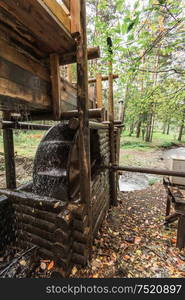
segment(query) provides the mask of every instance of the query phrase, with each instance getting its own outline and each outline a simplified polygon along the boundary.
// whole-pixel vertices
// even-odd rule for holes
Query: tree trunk
[[[167,135],[169,135],[170,131],[170,123],[168,123],[167,130]]]
[[[140,137],[141,129],[142,122],[140,119],[137,124],[136,133],[136,137],[139,138]]]
[[[167,133],[166,132],[166,122],[164,122],[163,127],[163,134]]]
[[[184,120],[180,127],[178,139],[178,141],[181,141],[182,139],[184,126]]]

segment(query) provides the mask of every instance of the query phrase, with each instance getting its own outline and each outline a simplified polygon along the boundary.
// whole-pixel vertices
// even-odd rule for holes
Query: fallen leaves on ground
[[[74,273],[73,271],[70,277],[89,278],[135,278],[139,277],[150,278],[162,278],[185,277],[185,252],[179,250],[175,247],[176,243],[176,232],[177,228],[176,223],[171,224],[168,228],[164,228],[164,220],[166,200],[166,193],[161,183],[158,183],[145,190],[123,193],[119,193],[119,206],[111,208],[94,242],[92,259],[89,263],[88,267],[84,268],[78,266]]]

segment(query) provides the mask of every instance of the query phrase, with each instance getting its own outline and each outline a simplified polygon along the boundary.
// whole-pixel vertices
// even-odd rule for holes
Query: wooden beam
[[[10,189],[12,189],[16,188],[16,176],[15,165],[14,148],[13,133],[12,129],[4,129],[3,132],[4,151],[5,162],[6,180],[6,187]],[[10,116],[7,112],[5,113],[4,111],[3,115],[3,119],[5,119],[6,120],[10,118]]]
[[[71,33],[73,34],[81,32],[81,28],[80,15],[80,0],[76,1],[78,0],[71,0],[70,3],[70,7],[71,23]]]
[[[41,0],[5,0],[0,0],[0,6],[7,10],[10,14],[22,24],[26,27],[27,31],[30,31],[37,41],[37,45],[47,54],[52,53],[62,53],[74,49],[75,43],[71,35],[65,27],[52,12],[48,8],[46,4]]]
[[[70,33],[71,27],[71,23],[69,17],[66,13],[63,8],[58,2],[49,0],[43,0],[41,1],[45,3],[43,4],[46,4],[49,9],[54,15],[54,16],[58,18],[58,19],[66,28]]]
[[[38,61],[31,58],[29,57],[31,56],[22,53],[15,47],[14,47],[2,39],[0,37],[0,57],[3,58],[8,61],[13,63],[13,64],[17,65],[23,69],[28,71],[37,76],[45,80],[50,82],[49,70],[43,65]]]
[[[115,140],[114,119],[114,107],[113,88],[113,73],[112,54],[112,46],[110,42],[109,37],[107,40],[109,51],[109,55],[110,57],[108,62],[109,72],[108,81],[109,79],[109,87],[108,106],[108,110],[110,125],[110,159],[111,165],[115,165],[116,161]],[[110,185],[111,195],[110,193],[111,199],[111,204],[115,206],[117,206],[117,174],[113,171],[115,170],[110,170]]]
[[[88,220],[90,231],[89,237],[90,236],[89,246],[89,251],[92,246],[92,219],[91,196],[91,178],[90,155],[90,131],[89,126],[88,105],[89,107],[88,98],[88,77],[87,54],[87,46],[86,23],[86,0],[75,1],[71,1],[71,5],[74,5],[74,2],[78,2],[80,5],[80,23],[81,33],[78,37],[77,42],[77,103],[79,115],[79,135],[78,139],[79,153],[80,179],[80,197],[82,203],[86,203],[88,216]]]
[[[97,107],[99,108],[103,107],[103,102],[102,87],[102,76],[99,72],[96,77],[96,87],[97,103]]]
[[[94,83],[96,83],[96,78],[92,78],[88,80],[88,82],[89,84]],[[109,76],[102,76],[102,81],[106,81],[109,80]],[[113,79],[115,79],[119,78],[119,75],[115,74],[113,75]]]
[[[68,0],[63,0],[64,4],[67,8],[70,12],[70,2],[72,1]]]
[[[77,61],[76,51],[74,51],[72,52],[66,53],[60,56],[60,65],[65,65],[70,64],[78,62]],[[87,51],[88,60],[95,59],[99,58],[100,56],[100,48],[98,47],[91,47],[93,48],[88,48]]]
[[[60,102],[61,96],[60,77],[60,73],[59,58],[58,54],[51,54],[50,57],[51,76],[52,88],[52,104],[54,119],[56,120],[60,118],[61,112],[61,100]]]

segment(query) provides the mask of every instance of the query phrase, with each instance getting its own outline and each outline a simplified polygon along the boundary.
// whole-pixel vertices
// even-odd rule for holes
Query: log
[[[51,223],[47,221],[41,220],[39,219],[23,213],[15,212],[15,215],[18,221],[23,223],[32,225],[37,227],[41,229],[49,232],[53,234],[56,229],[56,228],[55,224]]]
[[[87,256],[84,256],[77,253],[74,253],[72,257],[72,262],[76,264],[78,264],[84,266],[87,264],[87,258],[88,260]]]
[[[47,250],[52,251],[53,243],[38,236],[34,234],[20,230],[22,231],[18,232],[18,236],[19,238],[17,239],[20,239],[30,242],[34,245],[41,247]]]
[[[86,257],[87,257],[87,245],[82,243],[77,242],[73,242],[72,249],[73,247],[74,252],[82,255]]]
[[[47,241],[51,242],[55,242],[55,237],[53,233],[43,230],[30,224],[21,223],[21,222],[17,224],[17,228],[22,232],[22,231],[26,233],[27,232],[35,235],[36,236],[40,237]]]
[[[87,216],[85,216],[83,220],[74,219],[73,222],[73,229],[79,231],[83,232],[85,227],[89,226],[88,225],[88,223]]]
[[[16,188],[16,174],[15,165],[14,148],[13,133],[12,129],[5,129],[3,132],[4,151],[5,162],[6,180],[6,187],[11,189]],[[5,113],[4,112],[3,117],[4,119],[9,118],[9,114]]]
[[[57,243],[53,244],[52,249],[53,252],[56,257],[62,259],[69,259],[71,256],[72,251],[71,246],[72,245],[63,245],[62,243],[56,242]]]
[[[54,213],[49,212],[45,211],[42,211],[38,209],[31,207],[19,204],[12,203],[15,210],[16,211],[20,213],[24,213],[33,217],[47,221],[51,223],[55,224],[56,220],[56,214]]]
[[[66,232],[64,231],[60,228],[59,228],[55,231],[54,235],[55,237],[55,241],[62,242],[64,244],[70,244],[71,242],[71,232]]]
[[[60,102],[61,97],[61,93],[60,78],[59,58],[59,55],[57,54],[51,54],[50,57],[50,65],[51,73],[52,91],[52,102],[53,116],[54,120],[58,120],[60,118],[61,114],[61,100]]]
[[[83,243],[87,243],[90,238],[91,238],[90,236],[90,232],[89,227],[87,227],[85,228],[83,233],[76,230],[74,230],[73,235],[74,241],[80,242]]]
[[[22,192],[12,191],[4,189],[0,189],[0,195],[4,195],[8,197],[16,203],[18,203],[40,209],[41,210],[45,210],[56,213],[61,212],[61,211],[65,206],[66,208],[66,203],[59,200],[47,197],[41,197],[37,195],[30,193],[26,192]]]
[[[97,79],[96,78],[92,78],[88,80],[88,82],[89,84],[96,83]],[[109,76],[102,76],[101,80],[104,81],[105,81],[109,80]],[[119,78],[119,75],[115,74],[113,75],[113,79],[115,79]]]
[[[87,214],[87,212],[85,204],[75,204],[69,203],[67,207],[68,210],[70,210],[74,217],[75,218],[80,219],[78,220],[83,220],[84,218]]]

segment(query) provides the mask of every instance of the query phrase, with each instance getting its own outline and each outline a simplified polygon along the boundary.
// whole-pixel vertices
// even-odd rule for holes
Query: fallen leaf
[[[173,244],[176,244],[177,240],[176,238],[172,238],[171,241]]]
[[[60,204],[60,202],[56,202],[54,205],[54,208],[57,208]]]
[[[74,266],[71,273],[73,274],[71,275],[75,275],[76,274],[78,270],[77,270],[76,266]]]
[[[136,243],[134,244],[139,244],[141,241],[141,237],[136,237],[134,242]]]
[[[54,265],[54,261],[52,260],[48,266],[47,268],[49,272],[52,268],[53,270]]]
[[[124,258],[125,261],[126,259],[126,261],[130,259],[130,256],[126,255],[122,258]]]

